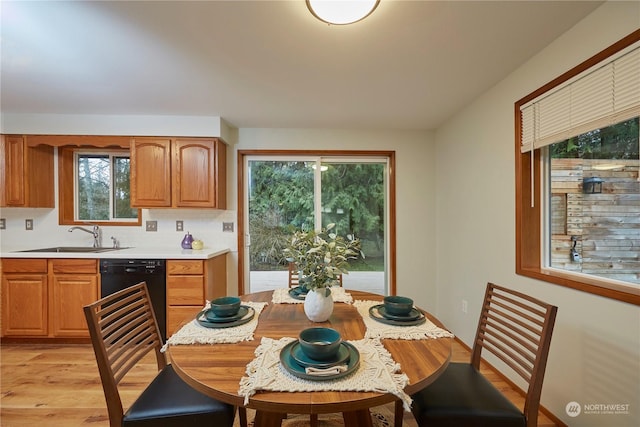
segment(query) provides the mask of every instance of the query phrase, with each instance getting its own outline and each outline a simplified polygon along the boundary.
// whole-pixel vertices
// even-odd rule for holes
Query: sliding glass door
[[[388,162],[386,158],[296,156],[292,157],[273,157],[247,156],[244,165],[245,246],[244,250],[245,292],[254,292],[287,286],[287,263],[283,256],[283,250],[291,234],[297,229],[318,229],[334,222],[339,235],[354,234],[361,239],[364,258],[351,261],[350,274],[343,276],[343,287],[385,294],[387,289],[388,215]]]

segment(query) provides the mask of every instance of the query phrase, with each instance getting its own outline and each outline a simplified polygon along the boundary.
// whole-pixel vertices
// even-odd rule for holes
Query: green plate
[[[319,361],[308,357],[304,352],[298,341],[294,345],[290,347],[291,356],[298,364],[304,367],[326,368],[346,363],[349,359],[350,355],[349,349],[344,342],[341,343],[335,359],[331,361]]]
[[[389,319],[383,316],[380,312],[379,308],[382,307],[382,304],[372,306],[369,310],[370,317],[376,321],[387,324],[397,326],[414,326],[422,324],[426,321],[426,318],[422,312],[420,317],[414,320],[397,320]]]
[[[248,310],[245,316],[241,318],[234,321],[221,323],[219,322],[211,322],[206,319],[205,314],[206,310],[202,310],[196,317],[196,320],[201,326],[209,328],[227,328],[242,325],[252,320],[255,315],[255,311],[252,307],[246,306]]]
[[[291,347],[297,344],[299,341],[292,341],[283,348],[280,353],[280,361],[283,368],[288,372],[297,377],[304,379],[315,381],[324,381],[336,379],[344,377],[354,372],[359,368],[360,358],[358,350],[351,344],[347,342],[343,342],[349,353],[349,358],[346,371],[334,375],[320,376],[307,374],[305,368],[301,366],[296,362],[291,353]]]
[[[423,314],[418,310],[413,307],[408,314],[403,316],[399,315],[395,315],[388,313],[383,303],[382,305],[376,306],[378,308],[378,312],[384,317],[391,320],[406,321],[410,321],[419,319]]]
[[[236,314],[232,316],[228,316],[224,317],[222,316],[218,316],[210,309],[205,310],[204,314],[207,320],[207,321],[215,323],[226,323],[236,321],[242,318],[247,315],[250,308],[249,306],[241,305]]]

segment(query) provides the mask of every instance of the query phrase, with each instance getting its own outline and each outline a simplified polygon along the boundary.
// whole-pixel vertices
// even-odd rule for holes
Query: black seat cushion
[[[197,426],[232,426],[236,409],[231,405],[220,402],[197,391],[184,382],[175,372],[172,366],[168,365],[153,380],[124,415],[123,426],[132,427],[175,427],[182,427],[190,425]]]
[[[420,426],[437,426],[468,427],[474,426],[499,427],[526,427],[526,421],[523,413],[497,390],[488,380],[471,365],[466,363],[451,363],[444,372],[434,383],[412,396],[413,400],[412,411],[417,421]]]

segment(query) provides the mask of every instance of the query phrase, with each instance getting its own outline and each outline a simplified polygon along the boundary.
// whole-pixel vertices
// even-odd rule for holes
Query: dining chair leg
[[[239,407],[238,409],[238,413],[240,424],[241,427],[248,427],[248,423],[247,416],[246,408],[242,407]]]
[[[395,401],[394,420],[394,427],[402,427],[403,423],[403,419],[404,411],[403,404],[402,400],[397,400]]]
[[[317,427],[318,425],[318,414],[310,414],[310,427]]]

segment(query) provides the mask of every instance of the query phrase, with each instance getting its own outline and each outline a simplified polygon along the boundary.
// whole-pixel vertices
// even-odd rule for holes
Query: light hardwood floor
[[[0,425],[7,427],[21,426],[58,427],[86,426],[107,427],[108,423],[104,398],[93,352],[90,345],[74,344],[63,345],[53,344],[9,344],[1,343],[0,348]],[[122,403],[127,407],[156,373],[155,359],[151,356],[143,360],[121,383]],[[491,381],[517,405],[522,408],[523,398],[496,374],[489,371],[484,371]],[[455,341],[452,361],[469,361],[469,352],[462,346]],[[551,427],[557,425],[542,413],[537,426]],[[408,412],[405,416],[407,427],[416,426],[413,417]]]

